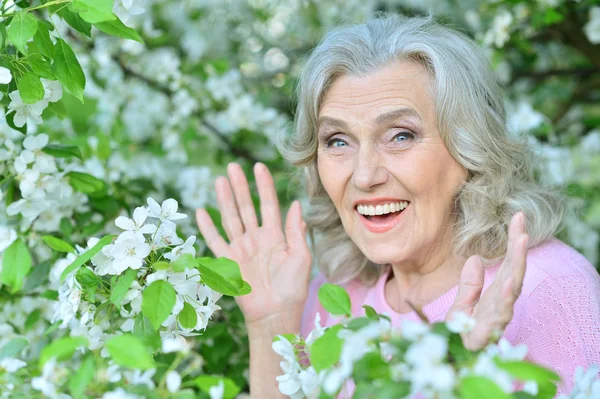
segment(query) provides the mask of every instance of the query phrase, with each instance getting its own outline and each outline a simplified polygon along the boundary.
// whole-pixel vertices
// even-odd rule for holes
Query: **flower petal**
[[[115,225],[120,228],[124,230],[135,230],[136,227],[134,221],[124,216],[120,216],[115,219]]]

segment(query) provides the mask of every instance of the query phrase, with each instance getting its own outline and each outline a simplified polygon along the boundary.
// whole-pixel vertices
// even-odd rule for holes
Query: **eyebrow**
[[[421,119],[420,116],[414,109],[410,108],[402,108],[394,110],[378,115],[375,121],[377,124],[381,124],[388,123],[399,118],[404,117],[411,117],[417,119],[420,123]],[[344,129],[348,129],[348,125],[345,121],[327,116],[323,116],[318,119],[317,124],[317,129],[319,129],[324,125],[329,125],[334,127],[338,127]]]

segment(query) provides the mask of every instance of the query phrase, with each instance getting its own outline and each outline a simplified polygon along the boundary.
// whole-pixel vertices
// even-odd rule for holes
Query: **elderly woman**
[[[477,327],[464,338],[468,348],[479,349],[500,334],[513,344],[527,344],[529,359],[556,370],[564,380],[559,387],[563,392],[571,389],[575,367],[600,363],[600,276],[584,257],[555,237],[565,210],[560,196],[540,187],[533,181],[530,155],[523,144],[507,134],[501,92],[484,56],[471,39],[428,18],[387,17],[331,31],[310,55],[300,80],[295,136],[281,149],[286,157],[305,171],[310,207],[305,222],[299,202],[292,203],[283,228],[272,177],[265,166],[257,163],[254,169],[260,200],[261,225],[256,216],[245,175],[239,165],[230,164],[227,176],[216,179],[216,192],[228,243],[219,235],[205,209],[197,212],[198,226],[214,254],[235,259],[253,290],[250,295],[238,298],[248,329],[250,344],[250,384],[252,398],[281,398],[274,376],[281,374],[278,356],[270,349],[274,335],[309,331],[318,311],[326,325],[332,322],[317,301],[317,289],[326,281],[345,285],[351,296],[354,316],[363,316],[363,303],[389,314],[397,327],[403,319],[417,319],[417,307],[433,322],[442,321],[461,309],[477,319]],[[321,273],[308,285],[312,259],[306,240],[307,227],[318,232],[316,259]]]

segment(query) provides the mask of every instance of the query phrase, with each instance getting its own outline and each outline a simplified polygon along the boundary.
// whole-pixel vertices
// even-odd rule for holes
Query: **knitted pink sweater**
[[[504,337],[514,345],[525,343],[528,348],[527,359],[555,370],[562,378],[558,393],[570,393],[574,384],[573,377],[577,366],[589,367],[593,364],[600,364],[600,276],[591,264],[578,252],[558,239],[553,239],[528,250],[527,269],[521,294],[515,305],[513,319],[505,330]],[[402,314],[397,313],[389,306],[384,296],[384,286],[389,272],[385,272],[373,287],[367,288],[354,281],[345,286],[351,297],[353,316],[364,316],[363,304],[368,304],[379,312],[391,315],[393,325],[398,327],[403,319],[417,320],[418,316],[414,312]],[[320,305],[317,298],[317,290],[326,280],[320,273],[311,283],[307,303],[303,314],[301,332],[304,337],[313,328],[316,311],[320,313],[323,325],[329,326],[335,322]],[[443,321],[456,296],[458,290],[456,286],[425,306],[423,310],[431,322]],[[486,268],[484,291],[489,286],[498,271],[501,261]]]

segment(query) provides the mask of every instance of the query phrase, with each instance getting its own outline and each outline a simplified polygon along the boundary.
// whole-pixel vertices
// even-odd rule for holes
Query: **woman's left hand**
[[[446,321],[451,320],[455,311],[462,311],[476,320],[476,325],[470,332],[461,334],[466,348],[470,350],[475,350],[483,348],[491,342],[497,342],[502,334],[507,324],[512,320],[514,305],[520,294],[523,283],[526,267],[527,246],[529,237],[527,234],[525,216],[521,211],[512,216],[509,228],[507,252],[503,262],[494,280],[482,295],[482,291],[484,284],[484,268],[480,257],[476,255],[469,258],[462,269],[457,298],[447,314]]]

